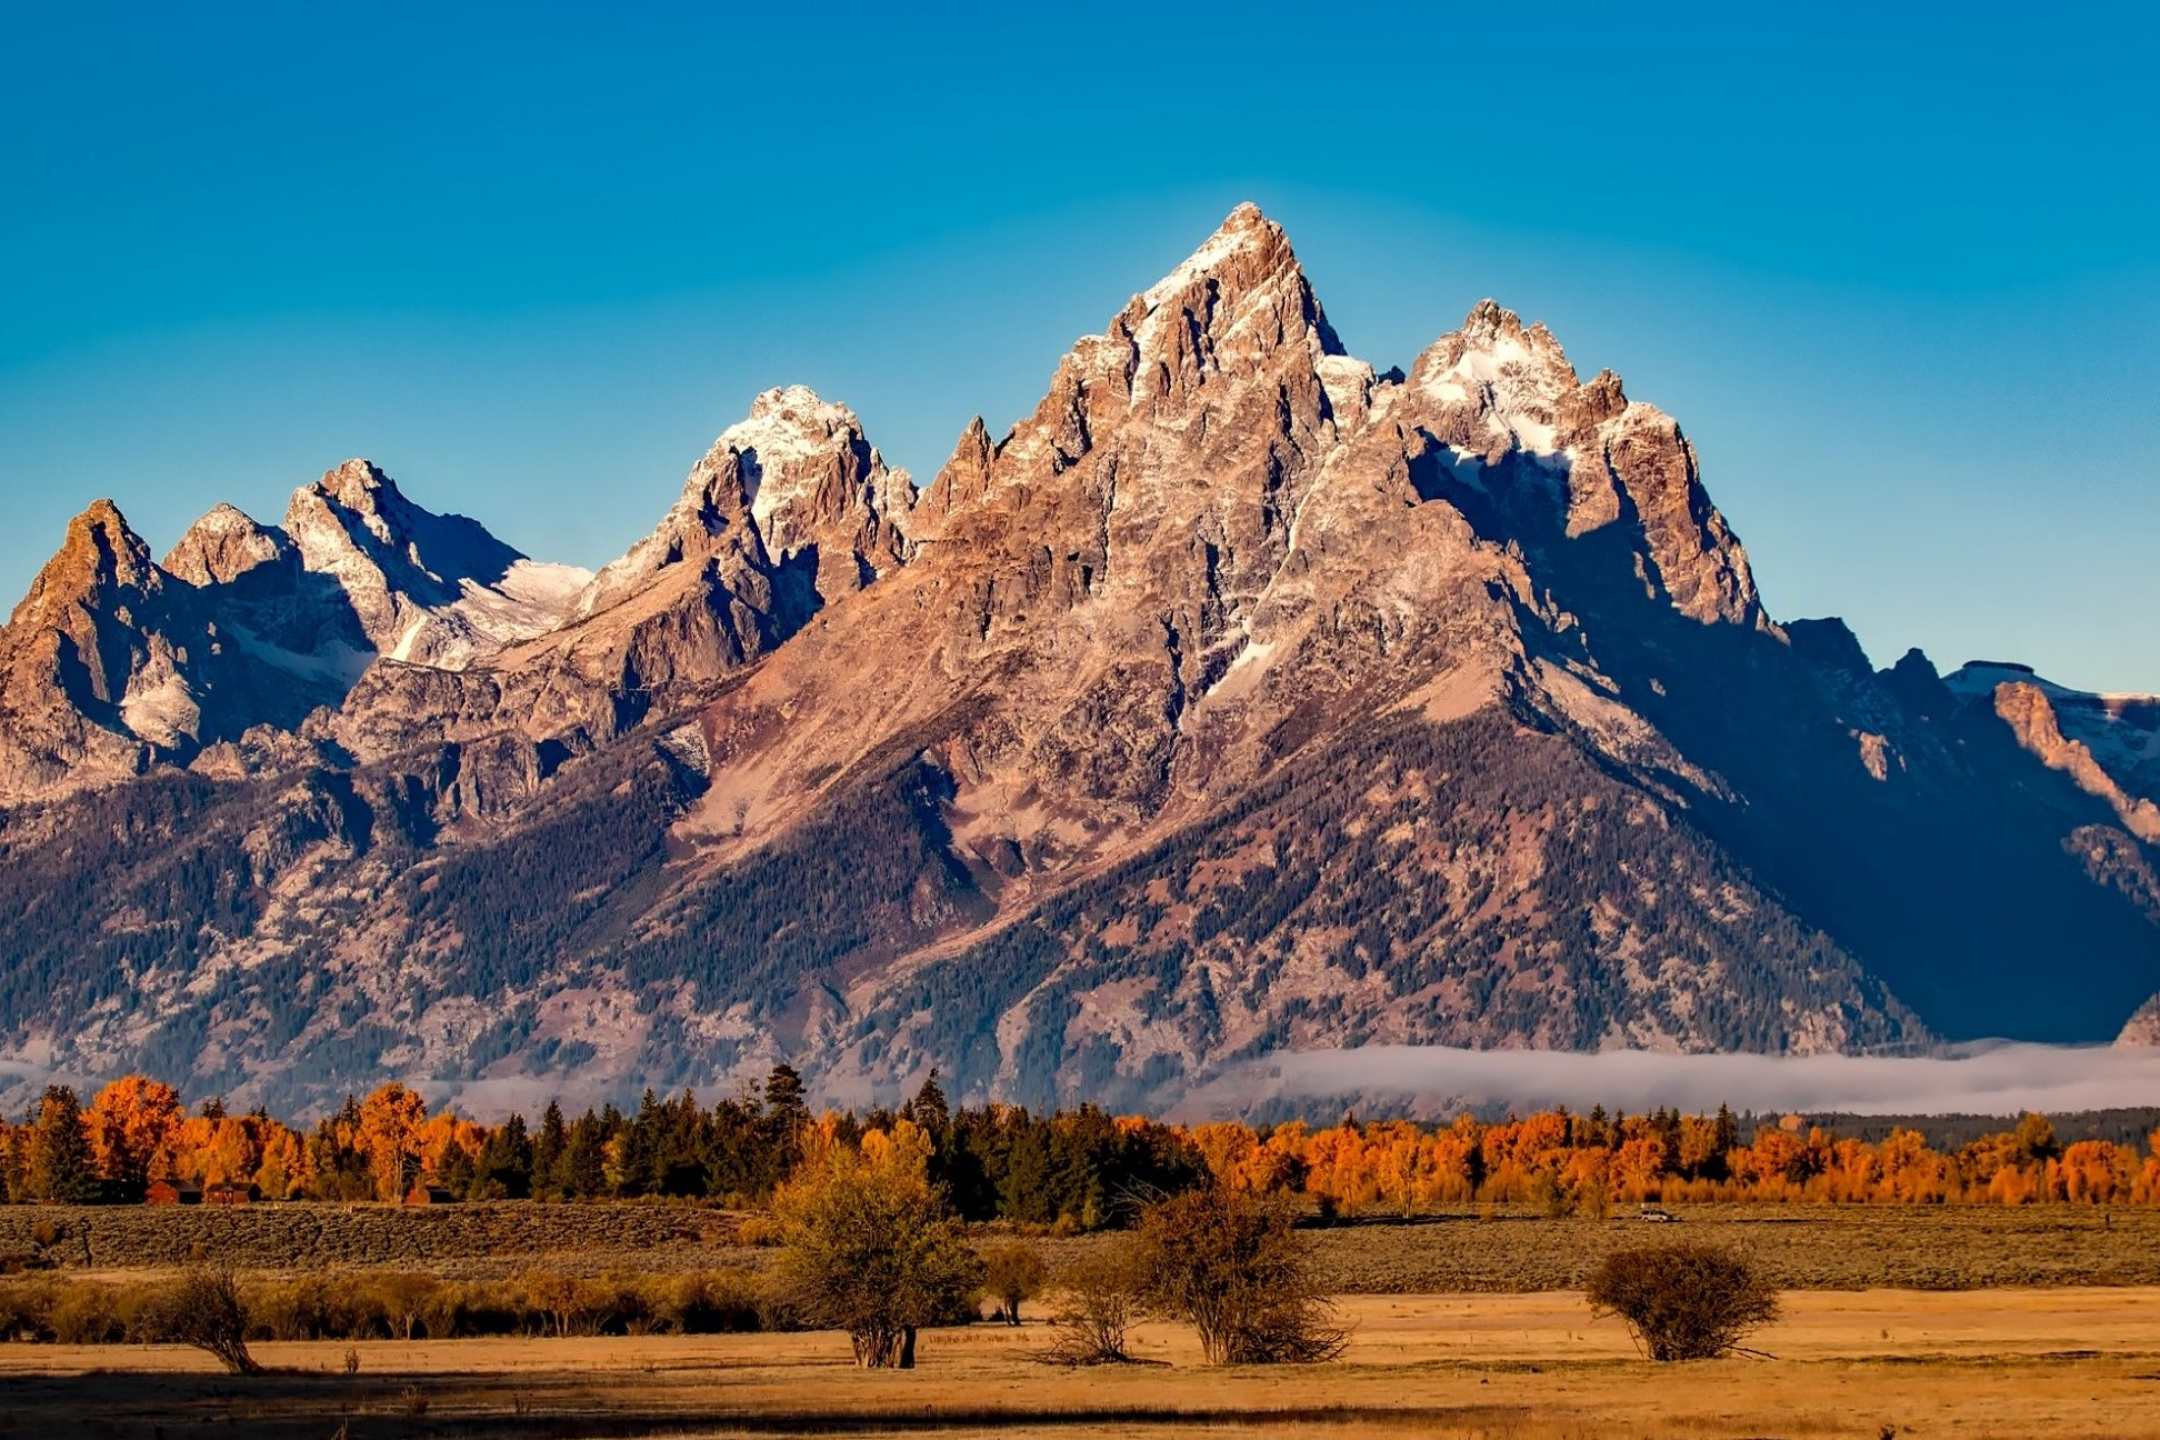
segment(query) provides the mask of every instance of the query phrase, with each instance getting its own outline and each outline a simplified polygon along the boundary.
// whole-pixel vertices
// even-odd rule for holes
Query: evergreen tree
[[[566,1123],[559,1103],[552,1098],[544,1111],[540,1129],[533,1142],[531,1173],[531,1191],[536,1196],[545,1198],[559,1196],[565,1188],[561,1171],[568,1138]]]
[[[611,1129],[607,1120],[589,1110],[569,1127],[560,1168],[560,1183],[563,1194],[576,1199],[593,1199],[606,1191],[606,1148]],[[615,1116],[611,1105],[607,1115]]]
[[[785,1122],[805,1122],[810,1118],[801,1076],[794,1068],[783,1062],[773,1066],[764,1087],[764,1099],[767,1112],[772,1118]]]
[[[932,1067],[916,1095],[902,1110],[902,1115],[923,1129],[935,1139],[944,1135],[951,1126],[952,1116],[950,1104],[938,1080],[938,1069]]]
[[[533,1150],[522,1115],[514,1113],[490,1131],[473,1163],[473,1170],[467,1193],[474,1199],[519,1199],[531,1194],[534,1162]]]
[[[89,1140],[79,1100],[71,1087],[48,1086],[33,1121],[25,1188],[32,1199],[46,1203],[83,1205],[99,1195]]]
[[[483,1188],[478,1184],[475,1160],[462,1147],[453,1145],[446,1150],[432,1181],[457,1195],[475,1199],[502,1198],[498,1193],[480,1193]]]

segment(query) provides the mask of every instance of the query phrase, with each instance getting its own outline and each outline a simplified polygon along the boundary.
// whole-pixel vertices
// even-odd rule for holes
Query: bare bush
[[[1316,1363],[1336,1358],[1347,1344],[1348,1332],[1313,1277],[1309,1247],[1294,1229],[1294,1212],[1287,1200],[1219,1187],[1172,1197],[1147,1208],[1129,1242],[1131,1262],[1149,1308],[1194,1325],[1210,1364]]]
[[[212,1354],[233,1374],[258,1374],[262,1367],[252,1358],[247,1343],[251,1317],[234,1273],[227,1267],[191,1264],[145,1322],[148,1337],[162,1342],[188,1344]]]
[[[1078,1366],[1129,1362],[1128,1333],[1139,1313],[1141,1287],[1134,1271],[1129,1246],[1121,1245],[1078,1259],[1059,1276],[1059,1299],[1052,1318],[1053,1342],[1045,1358],[1055,1363]]]
[[[1778,1294],[1768,1280],[1741,1258],[1716,1246],[1683,1241],[1617,1251],[1608,1256],[1592,1275],[1585,1293],[1595,1315],[1622,1317],[1638,1348],[1655,1362],[1711,1358],[1740,1348],[1738,1342],[1751,1331],[1778,1318]]]

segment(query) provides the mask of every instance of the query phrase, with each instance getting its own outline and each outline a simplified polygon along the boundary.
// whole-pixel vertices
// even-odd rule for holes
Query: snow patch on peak
[[[2080,694],[2039,676],[2032,667],[2015,662],[1975,659],[1942,677],[1943,684],[1962,699],[1991,695],[2000,684],[2017,683],[2030,685],[2052,698]]]
[[[1414,385],[1441,405],[1474,405],[1485,413],[1496,436],[1535,456],[1557,455],[1559,402],[1576,387],[1576,378],[1557,342],[1541,323],[1525,329],[1518,316],[1488,298],[1473,308],[1460,330],[1444,337],[1420,357],[1411,378]]]
[[[1378,380],[1372,364],[1347,355],[1323,355],[1316,363],[1315,369],[1339,424],[1346,418],[1353,422],[1362,418],[1370,409],[1373,390]]]

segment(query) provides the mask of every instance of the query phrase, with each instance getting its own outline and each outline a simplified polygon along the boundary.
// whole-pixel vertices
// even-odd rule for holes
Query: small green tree
[[[591,1199],[606,1192],[606,1152],[609,1130],[605,1119],[589,1110],[569,1127],[557,1178],[558,1186],[568,1198]]]
[[[918,1127],[901,1119],[890,1134],[871,1132],[862,1149],[828,1140],[817,1145],[773,1198],[784,1246],[774,1266],[778,1291],[807,1325],[847,1332],[858,1366],[912,1368],[918,1329],[973,1317],[970,1299],[982,1280],[982,1265],[967,1243],[940,1190],[925,1178],[929,1142]]]
[[[1711,1358],[1736,1349],[1745,1334],[1778,1318],[1779,1300],[1773,1285],[1744,1260],[1716,1246],[1695,1242],[1676,1242],[1619,1250],[1607,1256],[1591,1277],[1585,1294],[1596,1317],[1616,1315],[1623,1319],[1639,1349],[1655,1362]]]
[[[97,1198],[98,1190],[89,1139],[81,1107],[73,1089],[63,1086],[48,1086],[34,1118],[28,1156],[25,1189],[32,1200],[55,1204],[83,1204]]]
[[[1019,1326],[1021,1304],[1041,1293],[1047,1274],[1046,1266],[1039,1252],[1025,1242],[1014,1240],[986,1247],[982,1252],[985,1277],[984,1288],[997,1305],[997,1318],[1012,1326]]]

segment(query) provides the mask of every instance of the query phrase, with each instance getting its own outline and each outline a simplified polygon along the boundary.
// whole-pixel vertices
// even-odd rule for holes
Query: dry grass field
[[[1591,1322],[1579,1298],[1564,1294],[1349,1297],[1343,1304],[1357,1331],[1344,1360],[1319,1368],[1207,1370],[1187,1334],[1158,1325],[1141,1332],[1142,1364],[1072,1372],[1038,1363],[1046,1329],[985,1326],[929,1334],[916,1372],[856,1372],[835,1335],[278,1344],[257,1347],[275,1373],[243,1382],[219,1374],[190,1350],[0,1346],[0,1436],[370,1437],[564,1437],[813,1435],[1156,1436],[1194,1428],[1225,1437],[1290,1435],[1325,1440],[1401,1435],[1493,1440],[1590,1440],[1594,1437],[1931,1437],[2073,1440],[2160,1435],[2160,1290],[2071,1288],[1988,1292],[1816,1292],[1789,1297],[1787,1318],[1756,1339],[1773,1356],[1658,1367],[1636,1359],[1618,1322]]]

